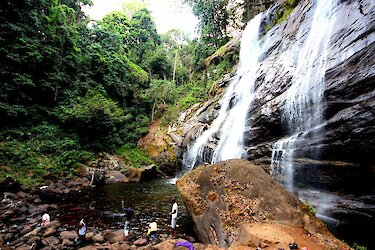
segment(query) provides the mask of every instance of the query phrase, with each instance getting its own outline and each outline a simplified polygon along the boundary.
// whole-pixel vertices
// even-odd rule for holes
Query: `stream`
[[[183,203],[173,179],[162,179],[148,182],[138,183],[119,183],[111,184],[94,188],[90,193],[81,196],[73,203],[59,204],[60,213],[59,218],[61,222],[69,227],[74,227],[80,218],[85,218],[89,227],[97,227],[103,229],[123,229],[125,218],[121,206],[121,202],[123,199],[126,207],[131,207],[134,211],[134,215],[130,223],[131,231],[140,236],[147,232],[149,222],[157,222],[160,234],[169,234],[170,216],[172,205],[172,198],[175,197],[179,206],[177,225],[177,236],[191,236],[195,237],[192,221]]]
[[[172,205],[172,198],[176,197],[179,208],[177,226],[177,237],[197,237],[194,231],[194,225],[178,192],[174,179],[160,179],[154,181],[139,183],[116,183],[94,188],[89,193],[78,196],[77,200],[59,204],[59,219],[66,227],[75,228],[77,223],[81,218],[85,218],[89,227],[96,227],[102,229],[123,229],[125,220],[120,201],[124,200],[125,206],[133,209],[135,213],[131,221],[131,230],[139,237],[146,233],[150,222],[157,222],[160,235],[169,235],[170,215],[169,215]],[[306,185],[307,181],[302,181],[303,177],[309,177],[305,174],[301,176],[297,174],[295,191],[302,201],[306,202],[316,209],[316,216],[323,221],[335,236],[351,244],[357,243],[371,248],[374,229],[375,196],[370,194],[358,196],[358,190],[367,186],[367,179],[362,175],[356,178],[351,176],[353,185],[351,186],[352,192],[346,193],[343,189],[340,194],[328,191],[326,185],[333,185],[332,179],[326,180],[322,178],[319,183],[315,178],[313,185]],[[325,188],[318,190],[316,184]],[[320,170],[315,166],[314,171]]]

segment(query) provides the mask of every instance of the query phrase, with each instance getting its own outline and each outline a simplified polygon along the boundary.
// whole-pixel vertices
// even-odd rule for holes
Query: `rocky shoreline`
[[[88,226],[85,243],[81,245],[75,245],[75,239],[78,238],[76,225],[67,224],[59,221],[62,212],[59,206],[59,202],[64,201],[72,201],[85,193],[93,189],[88,178],[78,178],[72,181],[66,182],[60,180],[56,181],[37,189],[31,190],[20,190],[18,184],[10,179],[7,180],[6,191],[2,192],[2,197],[0,205],[0,249],[174,249],[174,243],[180,241],[195,241],[190,237],[187,239],[178,239],[170,240],[166,234],[161,234],[156,241],[149,242],[146,235],[138,236],[132,232],[126,239],[123,229],[108,229]],[[51,222],[44,226],[39,226],[43,213],[48,213],[51,217]],[[206,249],[208,248],[204,244],[195,243],[195,249]],[[208,249],[217,249],[212,246]]]
[[[248,161],[237,160],[219,165],[205,166],[204,174],[214,171],[215,175],[206,180],[198,173],[204,168],[197,169],[181,178],[178,182],[179,189],[193,219],[200,242],[196,242],[194,238],[177,232],[177,239],[169,239],[167,234],[160,232],[157,240],[151,242],[147,240],[147,234],[137,234],[133,232],[126,238],[122,229],[88,224],[86,239],[84,245],[76,245],[78,221],[82,218],[71,218],[71,224],[63,220],[64,214],[61,204],[73,202],[89,192],[93,192],[94,188],[90,184],[89,178],[81,177],[71,181],[55,180],[46,180],[45,186],[31,190],[20,190],[20,186],[9,178],[1,187],[3,192],[0,207],[0,249],[151,249],[187,249],[183,247],[176,247],[174,243],[187,241],[194,244],[194,249],[209,249],[213,250],[226,249],[236,250],[245,249],[289,249],[288,245],[295,242],[309,249],[350,249],[347,245],[334,238],[309,212],[302,209],[299,201],[271,179],[260,167],[251,165]],[[38,226],[44,213],[49,213],[52,222],[44,226]],[[278,189],[278,201],[272,201],[273,193]],[[243,182],[249,183],[252,188],[244,188]],[[212,182],[213,186],[209,188],[204,186]],[[246,203],[251,195],[257,195],[252,198]],[[203,238],[207,233],[209,238]]]

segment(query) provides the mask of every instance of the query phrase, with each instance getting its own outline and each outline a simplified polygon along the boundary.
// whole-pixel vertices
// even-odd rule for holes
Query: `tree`
[[[227,38],[228,13],[226,9],[227,3],[228,5],[228,0],[185,0],[185,2],[192,6],[193,13],[197,16],[200,22],[198,26],[199,28],[200,38],[206,42],[212,45],[217,49],[220,47]]]
[[[129,46],[131,54],[130,59],[145,69],[149,69],[149,65],[145,59],[151,54],[160,43],[160,38],[157,33],[155,24],[152,19],[150,12],[146,9],[142,9],[133,14],[131,21],[131,29],[129,37]]]
[[[144,92],[143,97],[147,100],[151,101],[153,103],[152,106],[152,112],[151,121],[152,119],[153,121],[156,108],[159,106],[159,109],[165,109],[167,108],[169,104],[173,104],[176,101],[177,97],[177,91],[176,86],[173,82],[164,80],[153,80],[150,86],[150,88],[145,91]]]
[[[229,17],[229,14],[226,8],[229,0],[184,0],[184,2],[189,4],[192,8],[194,15],[196,15],[199,20],[199,38],[196,44],[194,63],[196,69],[198,70],[203,68],[203,60],[207,57],[212,54],[217,50],[223,45],[229,41],[229,38],[227,33],[227,29]]]
[[[142,9],[146,9],[147,5],[143,1],[139,0],[132,0],[130,1],[124,2],[122,5],[122,12],[130,19],[133,17],[134,13],[135,13]]]
[[[84,4],[92,4],[91,0],[19,0],[19,1],[0,1],[0,80],[0,163],[15,169],[19,166],[38,169],[38,173],[48,173],[44,168],[66,167],[99,151],[106,150],[114,150],[125,143],[135,144],[138,138],[146,133],[150,120],[152,106],[155,101],[151,98],[150,85],[156,79],[168,79],[172,77],[172,64],[170,51],[162,46],[149,10],[135,8],[130,18],[123,12],[113,12],[89,26],[86,18],[80,7]],[[175,86],[166,81],[164,86],[151,86],[154,91],[165,92],[164,88],[174,90]],[[150,92],[149,98],[145,98],[144,92]],[[164,95],[160,100],[169,101]]]
[[[161,42],[162,46],[166,49],[172,63],[173,70],[172,73],[172,81],[179,85],[188,80],[192,64],[192,55],[193,51],[189,48],[191,48],[191,41],[189,35],[181,30],[176,29],[172,29],[166,33],[161,35]]]
[[[89,90],[84,97],[77,96],[74,99],[68,100],[66,104],[62,105],[57,108],[56,114],[61,121],[77,129],[84,130],[88,129],[95,134],[106,133],[110,132],[116,127],[127,121],[131,118],[131,114],[125,114],[124,110],[119,107],[119,104],[98,92],[93,90]]]

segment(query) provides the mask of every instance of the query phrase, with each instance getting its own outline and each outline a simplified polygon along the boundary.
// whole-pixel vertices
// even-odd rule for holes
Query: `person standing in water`
[[[175,236],[176,225],[178,212],[178,205],[176,201],[176,198],[173,198],[172,201],[173,202],[172,209],[171,214],[170,212],[171,218],[171,231],[170,238],[174,238]]]
[[[75,244],[78,245],[83,245],[85,243],[86,239],[87,227],[85,222],[84,219],[81,219],[79,223],[79,225],[77,231],[78,235],[78,239],[75,240]]]
[[[130,220],[132,219],[134,212],[134,210],[129,207],[127,209],[124,205],[124,201],[121,202],[123,211],[125,213],[125,217],[124,232],[126,238],[129,234],[130,228]]]

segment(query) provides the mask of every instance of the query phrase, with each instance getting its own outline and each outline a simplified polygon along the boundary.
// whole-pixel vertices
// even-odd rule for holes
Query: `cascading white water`
[[[209,129],[204,132],[187,152],[184,157],[182,164],[191,170],[195,165],[203,163],[204,146],[211,141],[216,134],[219,134],[219,143],[212,156],[211,164],[219,161],[228,159],[241,158],[243,151],[243,135],[245,127],[246,116],[249,105],[253,98],[255,76],[256,72],[259,67],[258,60],[261,51],[259,43],[259,29],[262,12],[250,21],[245,30],[241,39],[240,66],[235,77],[230,83],[221,101],[221,107],[218,115]]]
[[[281,181],[289,191],[293,192],[293,160],[295,152],[298,148],[298,145],[301,141],[313,138],[318,133],[323,133],[322,125],[324,121],[323,106],[323,102],[325,66],[327,61],[327,50],[330,40],[331,31],[335,20],[334,10],[337,4],[337,0],[318,0],[314,14],[310,30],[300,50],[291,85],[287,92],[287,98],[282,111],[283,124],[287,128],[289,136],[278,141],[273,145],[271,169],[271,174],[277,179],[282,179]],[[314,148],[314,154],[318,154],[319,148]]]

